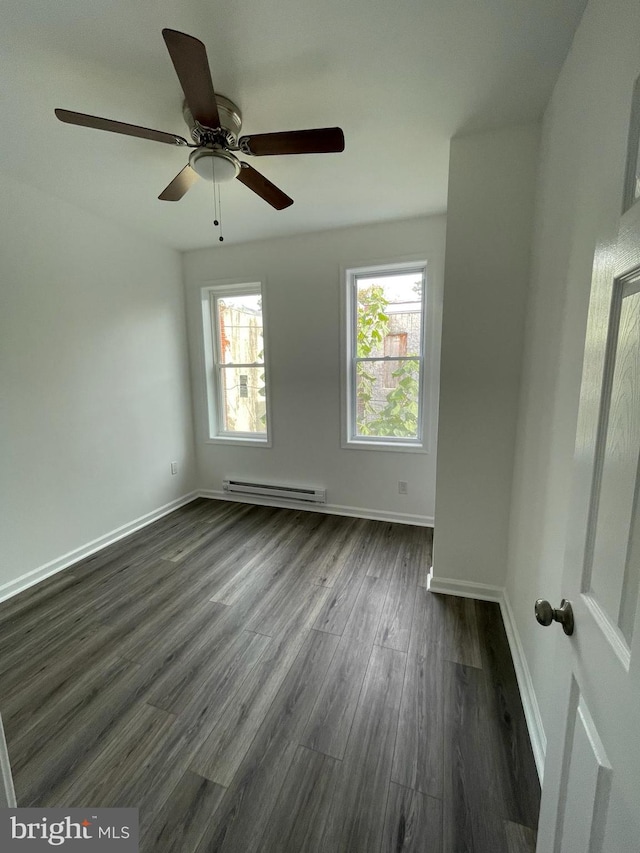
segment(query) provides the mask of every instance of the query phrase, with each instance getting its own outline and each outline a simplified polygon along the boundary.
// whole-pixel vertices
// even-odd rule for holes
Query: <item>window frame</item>
[[[418,258],[391,261],[371,265],[341,268],[343,294],[342,303],[342,433],[341,446],[346,449],[354,449],[422,453],[430,453],[430,444],[432,413],[427,403],[431,400],[432,370],[433,354],[431,340],[434,331],[431,327],[433,322],[432,288],[429,281],[427,260]],[[420,341],[421,350],[418,356],[358,358],[356,354],[357,328],[357,282],[359,278],[394,276],[418,272],[423,279]],[[357,381],[356,375],[358,362],[367,360],[384,362],[402,360],[419,361],[418,421],[417,438],[386,436],[363,436],[356,433]]]
[[[272,447],[272,426],[270,400],[267,329],[264,280],[242,281],[211,282],[201,288],[201,296],[206,415],[206,443],[268,447]],[[217,302],[220,297],[255,295],[261,296],[262,331],[264,354],[263,361],[250,364],[234,364],[234,367],[263,367],[265,376],[266,433],[256,433],[224,430],[224,408],[222,376],[221,372],[224,368],[219,331],[219,316]]]

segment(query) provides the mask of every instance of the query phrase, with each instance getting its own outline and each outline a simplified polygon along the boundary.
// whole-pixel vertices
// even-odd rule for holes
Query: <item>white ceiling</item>
[[[246,158],[296,201],[292,207],[278,213],[237,181],[221,188],[225,242],[233,242],[445,211],[449,139],[456,133],[537,119],[542,114],[586,0],[255,0],[4,0],[0,38],[2,133],[0,168],[18,179],[180,250],[217,244],[217,231],[212,224],[212,186],[202,181],[178,203],[159,202],[156,197],[187,161],[184,149],[59,123],[52,112],[57,106],[189,136],[181,116],[182,93],[160,33],[165,26],[198,36],[206,45],[215,89],[236,102],[243,113],[243,134],[338,125],[344,129],[347,150],[341,154]]]

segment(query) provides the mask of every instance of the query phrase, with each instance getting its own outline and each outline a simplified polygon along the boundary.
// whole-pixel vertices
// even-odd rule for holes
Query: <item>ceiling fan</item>
[[[242,124],[241,112],[231,100],[214,92],[205,46],[199,39],[171,29],[163,29],[162,33],[185,97],[183,112],[193,143],[180,136],[135,125],[62,109],[55,109],[56,118],[66,123],[118,133],[193,149],[187,164],[157,197],[164,201],[179,201],[199,176],[218,183],[236,178],[273,207],[280,210],[294,204],[292,199],[249,164],[238,159],[236,153],[255,156],[339,152],[344,150],[344,132],[338,127],[239,136]]]

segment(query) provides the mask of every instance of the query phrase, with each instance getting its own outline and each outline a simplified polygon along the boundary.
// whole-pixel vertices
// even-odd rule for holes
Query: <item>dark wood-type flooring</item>
[[[430,594],[425,587],[432,533],[425,528],[200,499],[0,605],[0,701],[19,806],[135,806],[140,808],[141,850],[156,853],[332,852],[529,853],[534,850],[540,790],[498,605]]]

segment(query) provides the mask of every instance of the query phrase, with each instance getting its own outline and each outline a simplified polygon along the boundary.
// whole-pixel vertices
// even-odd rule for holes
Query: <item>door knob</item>
[[[535,615],[537,620],[541,625],[546,626],[550,625],[554,620],[562,624],[564,633],[569,636],[573,634],[574,628],[574,620],[572,607],[570,602],[563,598],[559,609],[552,608],[549,602],[543,599],[538,599],[535,604]]]

